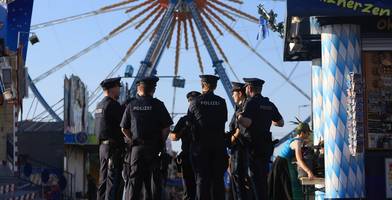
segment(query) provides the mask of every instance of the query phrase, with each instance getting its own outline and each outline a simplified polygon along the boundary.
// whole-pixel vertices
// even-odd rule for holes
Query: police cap
[[[200,77],[202,82],[210,83],[212,84],[216,84],[217,82],[220,78],[218,76],[212,75],[202,75],[198,76]]]
[[[142,84],[154,86],[156,86],[156,84],[159,80],[159,78],[155,76],[148,76],[150,77],[145,77],[140,79],[140,80],[137,81],[137,85]]]
[[[232,84],[232,92],[236,91],[240,91],[244,89],[245,85],[244,83],[234,82],[230,83]]]
[[[196,97],[200,95],[201,95],[201,93],[196,91],[192,91],[188,93],[187,93],[186,97],[187,99]]]
[[[100,86],[104,89],[109,89],[117,86],[121,87],[121,82],[120,84],[121,78],[122,77],[118,77],[116,78],[111,78],[103,80],[100,84]]]
[[[246,86],[249,85],[257,87],[262,87],[265,82],[264,80],[257,78],[245,78],[243,79],[244,81]]]

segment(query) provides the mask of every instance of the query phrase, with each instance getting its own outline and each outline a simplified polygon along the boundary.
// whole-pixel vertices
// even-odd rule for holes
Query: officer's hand
[[[124,137],[126,138],[124,139],[126,144],[131,144],[132,143],[132,139],[128,137]]]
[[[236,118],[237,118],[244,112],[239,112],[239,111],[234,114],[236,114]]]
[[[232,137],[231,135],[231,144],[233,145],[237,144],[236,143],[237,138],[233,135]]]

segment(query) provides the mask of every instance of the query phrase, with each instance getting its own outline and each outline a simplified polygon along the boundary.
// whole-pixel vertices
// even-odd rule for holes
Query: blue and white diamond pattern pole
[[[322,88],[323,90],[322,83],[322,75],[321,60],[320,58],[318,59],[313,59],[312,62],[311,74],[312,88],[312,109],[313,131],[313,143],[314,145],[318,145],[320,141],[320,140],[324,140],[323,129],[323,123],[324,119],[323,112]],[[322,200],[325,192],[317,191],[315,193],[315,200]]]
[[[325,160],[325,181],[326,191],[325,198],[331,199],[348,198],[360,198],[365,196],[364,191],[364,163],[363,154],[359,154],[354,157],[350,155],[348,140],[347,121],[347,93],[346,95],[347,86],[345,77],[351,72],[361,73],[361,58],[360,29],[359,25],[339,24],[327,25],[322,27],[321,41],[322,47],[322,85],[324,122],[323,123],[324,128]]]
[[[320,140],[323,140],[324,136],[323,137],[322,123],[323,119],[322,110],[323,101],[322,100],[322,78],[321,59],[313,59],[312,62],[312,102],[313,124],[313,142],[316,146],[318,144]]]

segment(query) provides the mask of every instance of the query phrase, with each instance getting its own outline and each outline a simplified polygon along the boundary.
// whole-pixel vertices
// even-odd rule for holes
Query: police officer
[[[192,128],[191,122],[187,114],[186,116],[181,117],[174,128],[170,135],[171,140],[176,141],[181,139],[182,143],[181,147],[182,151],[177,157],[177,161],[181,166],[183,177],[183,186],[184,190],[183,199],[186,200],[194,200],[196,193],[196,187],[195,176],[191,164],[190,159],[190,145],[192,133],[191,134]],[[189,103],[195,98],[201,94],[196,91],[190,91],[186,96]]]
[[[100,164],[100,175],[97,199],[104,200],[117,199],[116,196],[120,191],[119,185],[121,177],[122,163],[122,158],[124,143],[123,136],[121,132],[120,124],[122,115],[122,111],[121,106],[117,100],[119,99],[121,83],[120,82],[121,78],[112,78],[102,81],[100,84],[104,91],[104,97],[102,101],[98,103],[95,113],[95,132],[97,135],[98,140],[100,144],[99,148]]]
[[[129,191],[125,189],[127,184],[128,184],[131,166],[130,167],[131,159],[131,154],[132,146],[132,142],[125,137],[124,136],[125,141],[124,156],[123,168],[122,172],[123,182],[123,198],[121,199],[127,199],[125,198],[129,196]],[[121,105],[123,110],[123,113],[125,113],[125,111],[131,100],[132,102],[133,98],[127,98],[125,102]]]
[[[159,191],[152,192],[151,183],[153,172],[159,161],[159,154],[165,147],[165,142],[169,133],[169,129],[173,122],[163,102],[153,97],[158,79],[156,76],[143,78],[137,82],[137,93],[136,97],[132,99],[126,109],[121,122],[122,130],[127,139],[131,141],[132,145],[129,180],[126,186],[126,189],[129,194],[125,199],[134,200],[140,200],[142,187],[144,185],[146,192],[145,197],[157,199],[161,199]],[[154,187],[159,188],[156,184]]]
[[[191,102],[189,109],[188,114],[195,126],[195,130],[193,134],[191,146],[191,157],[192,167],[195,172],[197,186],[196,195],[196,199],[201,200],[210,200],[208,199],[220,200],[224,199],[225,193],[224,185],[225,159],[226,152],[224,139],[225,131],[225,124],[227,120],[227,110],[226,103],[224,99],[214,94],[219,78],[213,75],[201,75],[202,93]]]
[[[232,190],[233,196],[235,200],[244,200],[251,199],[251,195],[252,193],[251,188],[250,179],[248,175],[249,165],[249,154],[248,149],[250,138],[245,129],[245,128],[237,123],[236,113],[242,112],[243,108],[246,99],[245,88],[245,83],[232,82],[232,96],[235,103],[236,103],[235,112],[229,125],[229,129],[228,136],[230,152],[230,169]]]
[[[249,134],[251,139],[250,148],[250,166],[251,177],[255,186],[255,190],[256,199],[263,200],[268,198],[267,189],[267,179],[269,162],[273,152],[272,136],[270,130],[272,124],[279,127],[283,127],[284,121],[276,106],[267,98],[261,95],[262,88],[265,81],[257,78],[244,78],[246,85],[246,92],[248,99],[245,104],[243,112],[237,114],[238,123],[246,128],[246,130]]]

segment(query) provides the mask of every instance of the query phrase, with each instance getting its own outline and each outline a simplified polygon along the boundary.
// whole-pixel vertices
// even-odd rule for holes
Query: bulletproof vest
[[[236,129],[237,128],[239,128],[239,126],[236,115],[237,112],[242,112],[243,110],[243,105],[236,105],[235,108],[235,112],[234,112],[231,120],[229,125],[230,131],[232,131]]]
[[[227,118],[227,112],[224,100],[221,98],[211,93],[207,93],[200,96],[196,99],[196,107],[194,112],[194,116],[197,122],[197,128],[194,139],[196,140],[201,139],[205,139],[209,138],[212,142],[215,139],[223,141],[225,125]]]
[[[121,122],[116,122],[110,114],[114,110],[109,110],[108,108],[110,104],[119,104],[119,103],[109,97],[105,97],[102,101],[97,104],[97,107],[95,113],[95,133],[99,141],[102,140],[109,140],[109,139],[121,142],[122,138],[121,130],[119,124]],[[121,113],[113,113],[114,115],[119,114],[117,115],[121,115]]]
[[[269,98],[263,97],[261,97],[260,102],[260,106],[259,104],[260,111],[262,115],[261,120],[262,126],[265,131],[268,132],[270,131],[270,128],[272,123],[272,119],[273,111],[274,113],[273,107],[270,101],[269,102]]]
[[[160,119],[158,118],[160,109],[159,101],[157,99],[150,97],[140,97],[136,98],[133,98],[130,102],[128,106],[130,106],[131,122],[131,131],[133,135],[133,139],[140,139],[146,142],[159,142],[161,139],[161,134],[162,128],[160,123]]]
[[[267,157],[271,155],[273,150],[272,141],[272,137],[270,129],[272,122],[272,115],[274,111],[271,103],[268,98],[260,96],[253,97],[252,101],[256,101],[257,105],[257,110],[253,111],[256,113],[256,119],[253,119],[251,128],[248,131],[251,138],[251,145],[254,150],[256,154],[261,154]]]
[[[251,142],[250,141],[251,139],[249,133],[247,132],[245,127],[241,126],[238,122],[236,115],[237,112],[242,112],[243,110],[243,105],[236,105],[235,109],[235,113],[233,113],[233,115],[229,125],[229,133],[233,135],[237,128],[240,129],[240,145],[246,145]]]
[[[188,152],[190,147],[192,133],[193,129],[190,121],[188,116],[184,116],[185,120],[184,126],[185,129],[183,134],[181,138],[181,147],[182,151]]]

